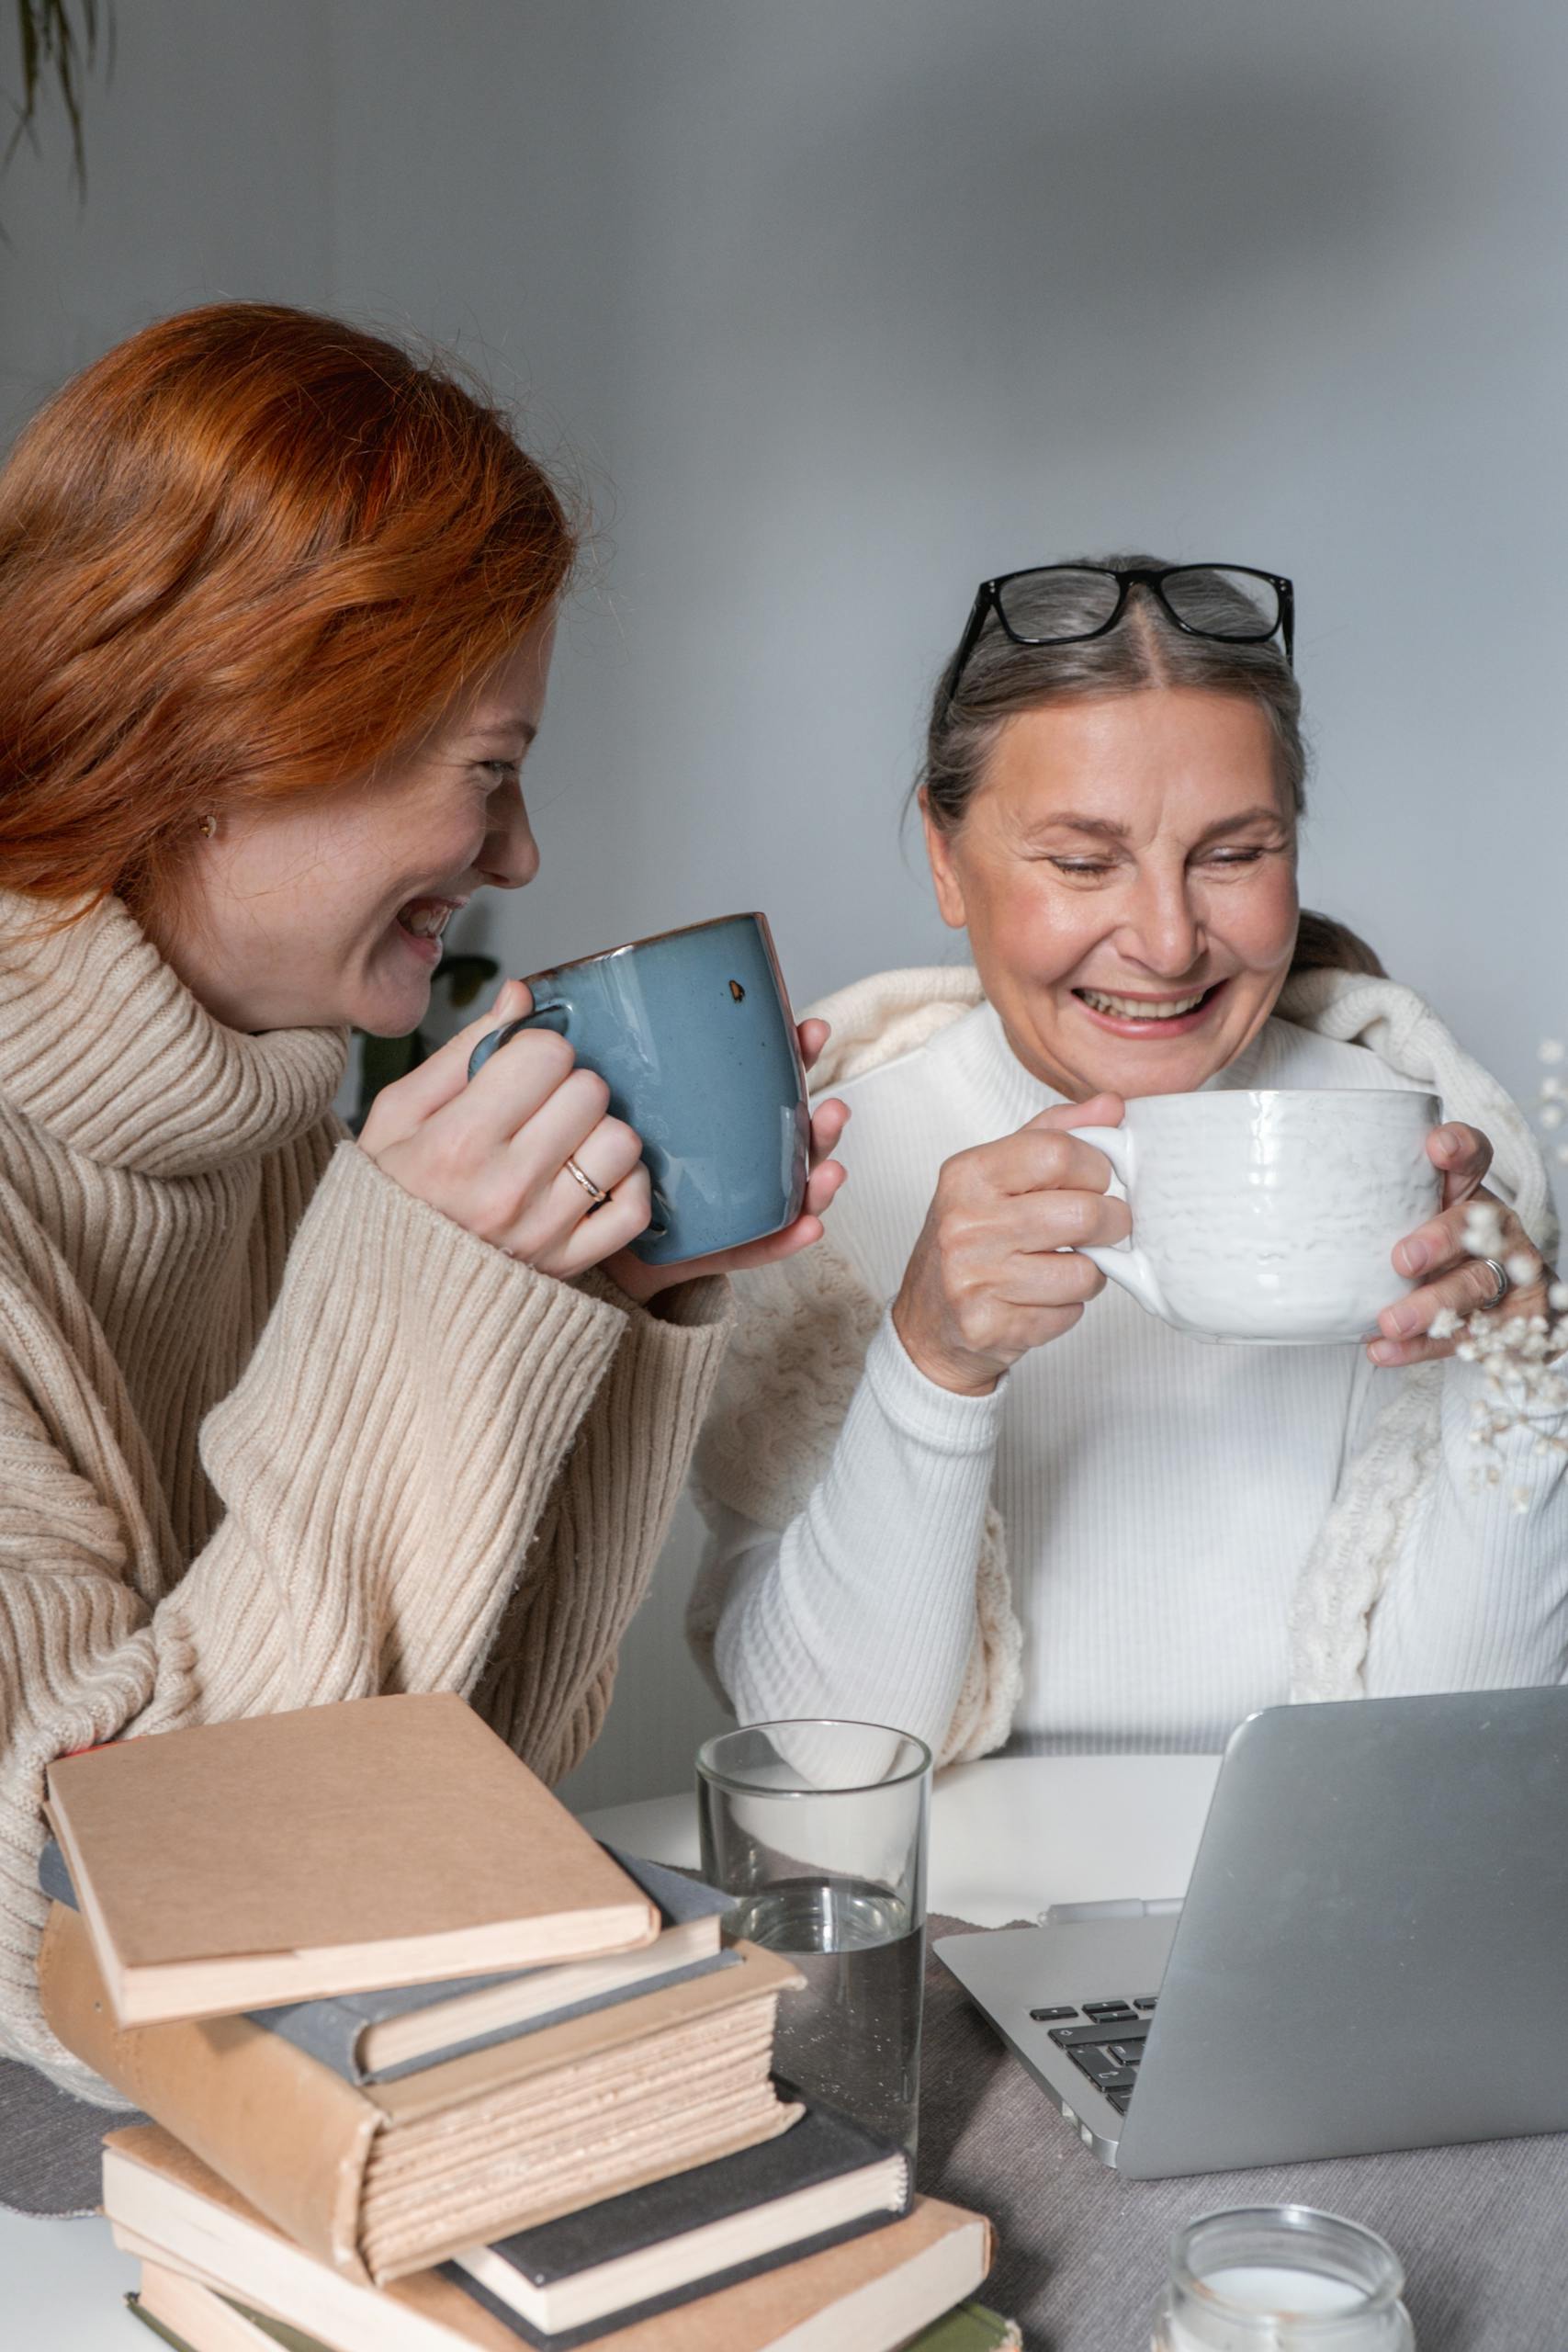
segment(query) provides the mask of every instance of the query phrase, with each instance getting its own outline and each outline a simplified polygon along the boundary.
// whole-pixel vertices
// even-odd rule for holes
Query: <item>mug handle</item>
[[[1128,1292],[1145,1311],[1168,1320],[1168,1310],[1150,1262],[1134,1238],[1114,1246],[1076,1245],[1108,1278]],[[1077,1138],[1104,1153],[1124,1191],[1131,1193],[1134,1153],[1132,1136],[1122,1127],[1091,1126],[1069,1130]]]
[[[535,1006],[529,1014],[504,1023],[480,1039],[468,1058],[468,1077],[470,1081],[491,1055],[523,1031],[541,1027],[547,1028],[563,1036],[568,1035],[569,1008],[561,1002],[546,1002]]]

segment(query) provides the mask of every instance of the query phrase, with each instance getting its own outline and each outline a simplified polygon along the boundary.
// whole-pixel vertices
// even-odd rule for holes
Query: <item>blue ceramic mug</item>
[[[794,1223],[804,1204],[809,1160],[809,1110],[795,1027],[765,916],[743,912],[642,940],[531,976],[534,1010],[483,1037],[469,1058],[470,1080],[492,1053],[524,1029],[548,1027],[569,1039],[580,1064],[597,1072],[610,1088],[610,1112],[640,1136],[652,1186],[653,1220],[632,1248],[649,1265],[680,1262],[765,1237]]]

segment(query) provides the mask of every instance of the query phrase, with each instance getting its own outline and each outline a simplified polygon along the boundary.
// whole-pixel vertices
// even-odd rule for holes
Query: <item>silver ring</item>
[[[611,1196],[609,1193],[599,1187],[572,1157],[569,1156],[564,1164],[565,1170],[590,1196],[591,1204],[589,1214],[606,1204]]]
[[[1502,1304],[1512,1285],[1506,1266],[1495,1259],[1488,1257],[1479,1261],[1492,1272],[1495,1285],[1494,1295],[1483,1304],[1479,1311],[1488,1313],[1495,1311]]]

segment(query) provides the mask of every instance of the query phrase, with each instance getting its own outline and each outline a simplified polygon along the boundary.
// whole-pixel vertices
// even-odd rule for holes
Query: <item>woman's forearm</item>
[[[558,1469],[621,1340],[626,1317],[607,1304],[515,1264],[401,1190],[351,1145],[337,1152],[292,1245],[283,1289],[240,1383],[202,1425],[202,1459],[225,1510],[214,1538],[157,1613],[161,1624],[187,1628],[196,1689],[166,1670],[141,1730],[189,1719],[311,1703],[381,1690],[466,1689],[476,1677]]]
[[[870,1345],[863,1374],[826,1469],[804,1509],[780,1536],[763,1534],[731,1512],[723,1513],[714,1539],[734,1561],[734,1577],[719,1622],[715,1655],[719,1676],[742,1722],[820,1714],[892,1724],[941,1748],[954,1708],[975,1630],[975,1581],[989,1492],[1002,1391],[979,1398],[953,1396],[916,1372],[886,1319]]]
[[[1366,1688],[1376,1694],[1546,1683],[1568,1678],[1568,1456],[1539,1446],[1539,1438],[1567,1435],[1561,1415],[1505,1433],[1494,1453],[1472,1442],[1472,1408],[1483,1392],[1477,1368],[1454,1362],[1443,1379],[1440,1442],[1370,1630]]]

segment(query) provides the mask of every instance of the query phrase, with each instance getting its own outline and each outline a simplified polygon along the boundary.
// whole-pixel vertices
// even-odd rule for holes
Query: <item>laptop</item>
[[[936,1952],[1101,2162],[1140,2178],[1568,2130],[1568,1688],[1554,1687],[1268,1708],[1240,1724],[1224,1757],[1185,1899],[1173,1916],[1101,1917],[941,1939]]]

